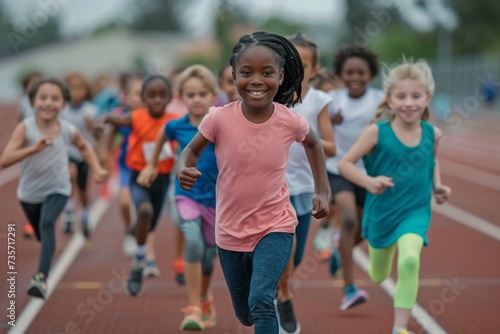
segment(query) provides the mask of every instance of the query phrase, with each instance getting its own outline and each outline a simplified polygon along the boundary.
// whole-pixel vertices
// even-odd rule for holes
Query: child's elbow
[[[326,147],[324,150],[325,156],[329,158],[332,157],[334,157],[336,154],[336,149],[333,145],[333,147]]]

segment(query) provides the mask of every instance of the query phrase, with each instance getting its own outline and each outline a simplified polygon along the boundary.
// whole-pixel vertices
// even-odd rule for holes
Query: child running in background
[[[131,131],[128,143],[129,147],[126,158],[127,165],[131,170],[131,174],[129,188],[134,205],[136,209],[137,219],[135,230],[137,245],[134,264],[127,282],[127,290],[130,295],[135,296],[139,295],[143,289],[143,272],[146,267],[156,268],[154,246],[152,235],[160,215],[168,188],[170,179],[170,174],[174,166],[173,149],[168,142],[162,148],[158,164],[158,175],[154,182],[148,187],[141,186],[137,181],[139,174],[151,159],[157,135],[167,122],[178,117],[174,114],[165,113],[165,108],[172,97],[171,84],[165,77],[158,75],[152,75],[144,80],[141,92],[141,96],[145,107],[123,115],[108,115],[104,117],[104,121],[115,126],[130,127]],[[146,240],[148,245],[146,250]]]
[[[57,119],[59,114],[69,100],[69,91],[60,81],[53,79],[41,79],[31,87],[29,97],[35,112],[35,116],[29,117],[17,125],[0,159],[1,166],[4,168],[21,161],[21,168],[17,196],[25,213],[35,232],[37,238],[41,243],[38,272],[30,282],[27,293],[31,296],[45,299],[47,292],[47,279],[56,245],[55,234],[55,227],[56,221],[71,193],[71,184],[68,163],[68,146],[73,144],[92,168],[97,182],[104,181],[108,173],[101,167],[91,146],[74,126],[65,121]]]
[[[18,117],[19,115],[19,122],[21,122],[28,117],[34,116],[35,114],[34,110],[31,104],[29,97],[29,91],[34,82],[35,82],[43,77],[42,73],[37,71],[33,71],[27,73],[22,79],[23,96],[19,102]],[[35,237],[34,231],[32,226],[28,221],[23,227],[23,233],[24,237],[34,239]]]
[[[332,250],[330,269],[332,275],[336,275],[342,263],[342,273],[345,285],[340,309],[344,311],[366,301],[369,297],[366,291],[358,289],[354,283],[354,266],[352,252],[355,245],[363,240],[359,237],[360,223],[365,196],[365,189],[347,180],[339,175],[338,163],[355,142],[364,128],[369,125],[375,115],[378,105],[383,101],[384,96],[382,91],[368,87],[369,82],[378,74],[379,67],[377,57],[372,51],[360,46],[346,46],[335,55],[333,65],[336,74],[340,76],[347,88],[329,91],[329,95],[334,99],[330,107],[330,114],[333,124],[336,147],[336,156],[328,159],[326,166],[331,189],[331,198],[334,203],[341,227],[339,248],[340,252],[340,258],[337,249]],[[356,167],[361,173],[365,173],[363,162],[358,160]]]
[[[92,132],[94,125],[94,120],[97,115],[97,107],[90,101],[92,97],[92,89],[90,84],[86,77],[81,73],[78,72],[68,73],[64,79],[69,88],[71,100],[60,114],[60,118],[74,125],[91,145],[95,148],[95,141]],[[72,172],[71,174],[74,185],[76,182],[78,196],[80,203],[80,219],[83,233],[86,238],[90,237],[90,232],[88,212],[89,201],[87,188],[88,172],[88,165],[77,148],[72,145],[69,148],[69,160]],[[63,229],[65,233],[69,233],[73,232],[74,214],[74,205],[71,196],[67,202],[64,211]]]
[[[219,74],[218,81],[218,85],[220,93],[216,102],[215,106],[223,106],[226,104],[236,101],[240,99],[235,85],[233,76],[232,71],[232,67],[228,64],[220,69]]]
[[[106,166],[109,162],[109,156],[117,134],[121,136],[120,152],[118,157],[119,175],[119,197],[120,209],[125,228],[125,235],[123,243],[123,250],[125,254],[130,256],[134,255],[136,246],[133,220],[131,213],[133,209],[129,186],[131,173],[130,169],[126,164],[126,156],[128,149],[128,140],[131,131],[131,127],[115,127],[111,125],[105,134],[99,145],[99,157],[102,164]],[[116,115],[125,115],[142,106],[141,92],[142,88],[142,78],[131,76],[125,86],[125,90],[123,93],[123,101],[124,105],[112,111]]]
[[[296,212],[298,221],[295,234],[295,246],[288,264],[279,282],[276,304],[280,333],[285,334],[295,334],[300,333],[301,328],[295,317],[292,304],[293,295],[291,281],[294,269],[301,263],[304,253],[311,219],[312,205],[312,200],[314,193],[314,180],[307,156],[301,144],[294,142],[290,147],[288,164],[286,170],[286,179],[291,203]],[[325,93],[310,87],[309,81],[319,71],[319,50],[315,43],[307,39],[300,33],[289,39],[297,49],[304,68],[304,75],[301,86],[302,96],[302,103],[296,105],[290,109],[303,116],[308,122],[311,130],[320,137],[325,156],[331,157],[335,155],[335,149],[334,136],[330,120],[328,108],[331,98]]]
[[[291,255],[297,218],[294,210],[290,203],[285,177],[290,145],[295,141],[302,142],[307,153],[315,181],[312,213],[317,219],[328,214],[328,188],[323,149],[321,144],[303,116],[289,110],[285,105],[300,101],[303,69],[298,52],[290,41],[281,36],[264,32],[242,36],[234,48],[230,60],[241,101],[231,103],[223,107],[211,109],[199,126],[199,131],[181,154],[179,161],[178,175],[182,189],[190,190],[202,174],[196,167],[200,154],[210,142],[214,143],[219,173],[216,190],[216,239],[221,266],[227,283],[236,315],[241,324],[248,326],[255,324],[255,334],[279,333],[274,301],[277,284]]]
[[[379,121],[365,129],[360,137],[339,163],[340,174],[355,184],[368,190],[362,224],[362,236],[368,239],[370,260],[369,273],[371,280],[380,284],[390,275],[395,250],[398,249],[398,275],[394,299],[394,323],[393,334],[408,334],[407,327],[412,309],[415,303],[418,290],[420,255],[422,245],[428,245],[427,233],[431,218],[431,193],[434,192],[438,204],[444,203],[451,194],[451,188],[441,184],[440,172],[436,157],[437,146],[441,137],[441,131],[427,122],[429,115],[429,103],[434,92],[434,82],[430,68],[426,62],[421,61],[414,63],[406,62],[392,69],[385,74],[383,84],[386,101],[379,107],[378,114],[384,113],[387,109],[391,109],[391,117]],[[360,172],[355,163],[363,157],[367,174]]]
[[[185,276],[189,302],[188,307],[184,308],[185,315],[180,326],[180,330],[201,330],[214,327],[216,323],[216,312],[213,306],[213,296],[209,289],[216,252],[215,245],[215,189],[218,172],[214,150],[214,146],[211,142],[200,156],[196,168],[202,172],[193,188],[189,191],[182,189],[177,179],[175,186],[175,198],[178,214],[180,220],[178,225],[182,232],[185,242]],[[188,108],[188,114],[180,119],[169,122],[158,136],[152,158],[146,167],[139,176],[138,183],[144,186],[149,186],[155,179],[157,172],[157,160],[163,146],[167,140],[178,142],[182,151],[198,132],[198,126],[216,99],[216,87],[215,78],[208,68],[200,65],[194,65],[185,69],[179,78],[178,87],[180,97]]]

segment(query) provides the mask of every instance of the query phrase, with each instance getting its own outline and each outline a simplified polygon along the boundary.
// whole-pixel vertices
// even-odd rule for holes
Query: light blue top
[[[377,143],[372,153],[363,158],[368,176],[385,176],[393,178],[394,187],[386,190],[383,194],[375,195],[367,192],[362,221],[362,236],[367,239],[372,247],[377,248],[387,247],[395,243],[403,234],[412,233],[420,235],[424,240],[424,245],[428,245],[427,232],[430,224],[431,214],[431,197],[435,164],[434,153],[434,127],[430,124],[421,120],[422,136],[419,145],[412,147],[405,146],[397,137],[388,119],[376,123],[379,130]]]
[[[180,187],[179,181],[176,177],[175,184],[175,195],[180,195],[185,196],[207,207],[215,207],[216,198],[215,194],[218,171],[213,143],[209,143],[200,156],[196,167],[202,174],[196,181],[192,189],[188,192]],[[189,123],[188,114],[182,118],[170,121],[165,127],[165,131],[166,137],[170,140],[174,140],[178,142],[180,147],[179,153],[184,149],[198,132],[198,128]]]

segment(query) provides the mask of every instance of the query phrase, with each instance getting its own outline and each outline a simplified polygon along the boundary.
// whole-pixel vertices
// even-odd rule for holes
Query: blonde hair
[[[189,79],[194,78],[200,79],[208,89],[212,92],[216,92],[216,80],[212,72],[206,67],[202,65],[193,65],[186,68],[180,75],[178,79],[178,87],[179,95],[182,95],[184,85]]]
[[[393,87],[403,80],[413,80],[423,85],[427,93],[432,96],[434,94],[435,84],[431,70],[428,64],[425,60],[419,60],[416,62],[404,59],[403,63],[392,68],[386,66],[383,72],[383,90],[387,98],[389,96]],[[394,114],[389,107],[385,99],[378,107],[373,122],[382,120],[388,117],[395,118]],[[427,121],[430,115],[429,107],[427,106],[424,111],[421,118],[422,120]]]

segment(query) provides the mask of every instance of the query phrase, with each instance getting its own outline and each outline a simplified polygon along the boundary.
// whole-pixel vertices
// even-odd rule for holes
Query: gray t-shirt
[[[32,154],[22,160],[17,196],[20,201],[28,203],[43,203],[49,195],[56,194],[60,194],[68,196],[71,194],[71,183],[70,179],[67,146],[72,143],[76,130],[74,126],[63,120],[59,120],[60,126],[60,135],[54,140],[52,145],[39,152]],[[23,121],[26,127],[25,139],[22,147],[27,147],[35,144],[42,136],[42,134],[37,126],[35,117],[29,117]]]

